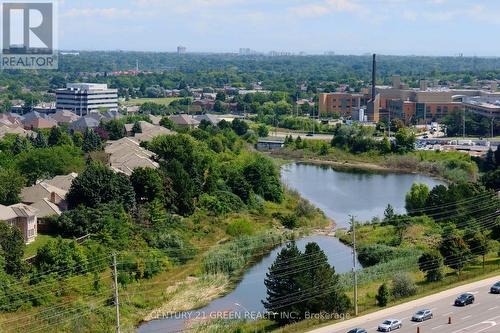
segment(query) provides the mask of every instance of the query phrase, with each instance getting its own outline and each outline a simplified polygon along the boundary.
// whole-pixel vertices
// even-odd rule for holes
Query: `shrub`
[[[254,232],[253,228],[250,222],[244,218],[240,218],[235,220],[229,224],[226,231],[230,236],[236,237],[252,235]]]
[[[388,304],[390,295],[389,290],[386,284],[384,283],[379,287],[378,292],[376,296],[377,303],[380,307],[384,307]]]
[[[393,277],[392,282],[392,294],[395,299],[403,298],[415,295],[417,291],[416,287],[415,282],[411,276],[407,273],[398,273]]]
[[[212,213],[216,215],[220,215],[225,214],[232,212],[238,211],[245,206],[242,200],[236,195],[230,192],[224,191],[217,191],[213,196],[206,193],[200,196],[199,203],[199,207],[203,208]]]
[[[358,252],[358,259],[364,267],[372,266],[376,265],[380,263],[387,262],[391,261],[397,258],[415,254],[416,250],[412,249],[405,249],[397,248],[381,244],[372,244],[360,248]]]

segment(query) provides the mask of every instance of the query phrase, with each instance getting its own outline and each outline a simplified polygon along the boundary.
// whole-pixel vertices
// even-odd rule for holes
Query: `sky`
[[[122,50],[172,52],[179,45],[185,46],[189,52],[238,52],[239,48],[250,48],[263,53],[272,50],[318,54],[331,50],[337,54],[356,54],[373,53],[403,55],[431,55],[500,56],[500,1],[495,0],[168,0],[59,0],[58,15],[59,45],[62,50]]]

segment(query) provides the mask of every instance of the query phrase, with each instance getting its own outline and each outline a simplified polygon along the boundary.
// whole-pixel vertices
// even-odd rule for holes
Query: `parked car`
[[[496,283],[490,288],[490,292],[493,294],[500,294],[500,281]]]
[[[401,320],[393,319],[388,319],[378,326],[378,331],[383,332],[389,332],[402,327],[402,323]]]
[[[427,309],[423,309],[425,310],[420,310],[415,313],[412,317],[412,321],[419,322],[420,322],[431,319],[433,318],[433,314],[431,310]]]
[[[475,299],[474,295],[473,295],[470,293],[465,293],[461,295],[456,299],[454,304],[457,306],[465,306],[474,303]]]
[[[362,328],[353,328],[355,329],[351,329],[348,333],[367,333],[367,330]]]

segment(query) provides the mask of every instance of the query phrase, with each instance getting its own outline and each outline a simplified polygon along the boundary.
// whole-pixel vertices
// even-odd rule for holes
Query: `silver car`
[[[378,331],[383,332],[389,332],[402,327],[402,323],[401,320],[393,319],[388,319],[378,326]]]
[[[420,322],[431,319],[433,318],[433,314],[431,310],[427,309],[423,309],[425,310],[420,310],[413,315],[412,317],[412,321],[419,322]]]

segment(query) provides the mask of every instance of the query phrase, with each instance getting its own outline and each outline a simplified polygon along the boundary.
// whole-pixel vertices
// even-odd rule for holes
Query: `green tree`
[[[23,258],[25,245],[21,230],[14,226],[10,226],[0,221],[0,248],[5,259],[5,272],[11,275],[18,277],[22,276],[26,270],[25,263]]]
[[[427,281],[430,282],[441,281],[444,277],[444,266],[443,268],[444,263],[443,256],[439,252],[435,250],[430,251],[426,252],[420,256],[418,262],[420,271],[424,272]]]
[[[195,208],[194,203],[195,189],[195,185],[191,177],[184,169],[179,161],[175,160],[169,162],[165,170],[170,179],[172,179],[173,190],[175,194],[173,203],[176,210],[182,215],[186,216],[192,214]]]
[[[490,240],[483,232],[477,231],[477,232],[473,234],[471,238],[467,241],[469,248],[470,248],[473,255],[481,256],[482,258],[482,262],[483,268],[484,270],[485,264],[485,256],[489,253],[491,249],[491,245]]]
[[[415,295],[417,292],[417,288],[414,280],[408,273],[404,272],[405,273],[397,273],[392,279],[392,296],[396,299],[408,297]]]
[[[39,132],[33,142],[33,147],[36,148],[44,148],[48,147],[48,142],[43,133],[44,132]]]
[[[122,121],[116,119],[112,119],[101,124],[101,125],[109,134],[109,139],[112,140],[118,140],[122,138],[126,135],[125,128]]]
[[[6,169],[0,167],[0,204],[7,206],[21,202],[19,196],[21,191],[26,184],[26,179],[16,170],[10,168]]]
[[[424,212],[429,196],[429,192],[430,192],[429,188],[426,184],[422,183],[413,183],[410,191],[406,194],[405,201],[405,207],[407,211],[408,211],[410,215],[420,215]]]
[[[258,128],[258,133],[259,137],[267,137],[269,135],[269,131],[268,127],[264,124],[260,124]]]
[[[61,145],[68,142],[65,142],[63,132],[60,127],[56,127],[58,126],[51,128],[48,139],[48,145],[50,146],[54,146]]]
[[[102,141],[100,137],[94,130],[90,129],[86,129],[86,130],[83,137],[83,142],[82,147],[83,151],[88,152],[97,151],[102,150]]]
[[[439,250],[444,258],[444,263],[449,267],[455,270],[460,274],[461,270],[462,270],[466,263],[470,258],[470,250],[468,246],[463,238],[458,231],[453,227],[447,227],[444,231],[443,236],[443,240],[441,243]]]
[[[176,126],[174,122],[169,118],[168,117],[164,117],[160,120],[159,124],[164,127],[171,130],[175,130]]]
[[[126,209],[132,208],[135,203],[135,193],[129,179],[125,175],[116,174],[109,168],[105,165],[99,162],[90,162],[83,172],[74,180],[67,195],[68,204],[71,209],[81,205],[88,207],[94,208],[103,203],[108,203],[114,201],[123,204]]]
[[[409,129],[405,128],[400,128],[397,132],[395,136],[396,141],[396,147],[398,151],[402,153],[412,151],[415,149],[416,138],[415,136]]]
[[[385,283],[379,287],[378,292],[376,296],[377,303],[380,307],[384,307],[388,304],[390,296],[390,292],[389,289]]]
[[[156,199],[164,204],[165,202],[165,182],[161,174],[158,170],[150,168],[135,168],[130,178],[135,194],[137,203],[151,202]],[[172,189],[168,189],[169,193]]]
[[[237,135],[242,136],[246,134],[249,128],[249,126],[247,122],[243,120],[237,118],[232,121],[232,128]]]
[[[75,241],[67,241],[59,238],[56,240],[51,240],[38,249],[33,265],[37,270],[37,274],[46,274],[47,272],[58,271],[60,276],[68,276],[76,274],[80,274],[87,271],[88,261],[82,247],[78,245]]]
[[[11,150],[14,155],[18,155],[22,153],[23,152],[28,151],[30,148],[30,144],[28,139],[24,137],[18,136],[16,136],[14,143],[11,148]]]

